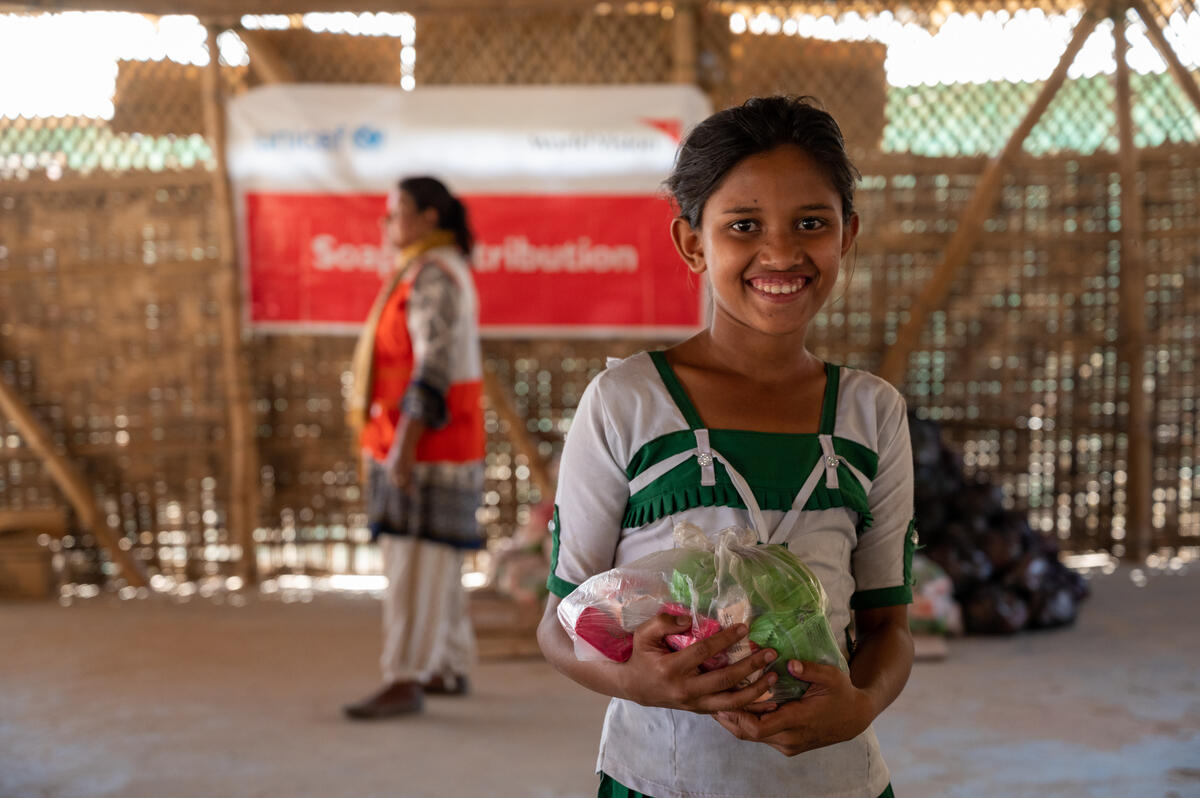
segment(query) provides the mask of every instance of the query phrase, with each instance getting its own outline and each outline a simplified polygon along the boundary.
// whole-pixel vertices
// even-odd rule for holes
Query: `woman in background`
[[[464,551],[483,547],[484,540],[475,518],[483,483],[484,433],[477,297],[468,259],[474,242],[463,205],[440,181],[427,176],[403,179],[387,201],[386,242],[395,252],[396,268],[375,303],[355,350],[351,422],[357,430],[364,465],[368,522],[373,537],[380,542],[388,583],[383,609],[382,689],[344,710],[355,720],[419,713],[425,694],[463,695],[468,691],[467,673],[475,657],[475,639],[467,613],[461,578]]]

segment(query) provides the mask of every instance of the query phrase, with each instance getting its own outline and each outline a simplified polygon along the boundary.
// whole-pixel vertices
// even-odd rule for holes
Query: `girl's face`
[[[773,335],[802,334],[835,287],[841,260],[853,244],[858,228],[857,214],[843,225],[841,197],[822,167],[801,148],[787,144],[746,158],[733,167],[704,204],[700,229],[693,229],[684,218],[673,221],[672,232],[676,247],[694,273],[708,273],[714,301],[713,327],[731,322],[735,328]]]
[[[418,211],[415,201],[406,191],[393,191],[388,196],[387,216],[385,217],[387,242],[396,250],[400,250],[416,242],[436,229],[437,225],[437,210],[431,207],[423,211]]]

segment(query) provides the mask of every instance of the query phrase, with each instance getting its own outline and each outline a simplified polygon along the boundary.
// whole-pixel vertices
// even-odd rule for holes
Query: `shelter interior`
[[[696,84],[718,109],[765,92],[816,95],[839,120],[863,177],[857,197],[863,230],[845,286],[818,318],[810,340],[819,356],[879,372],[899,385],[917,415],[939,421],[967,467],[1001,485],[1006,501],[1068,549],[1146,558],[1200,543],[1200,466],[1197,461],[1200,319],[1200,20],[1194,0],[1130,0],[1111,6],[1062,0],[1034,3],[955,2],[750,4],[721,2],[415,2],[401,13],[372,0],[341,9],[309,2],[86,1],[6,6],[22,20],[69,8],[144,13],[154,25],[186,5],[216,61],[120,60],[108,116],[0,116],[0,525],[37,536],[72,590],[109,579],[135,590],[153,579],[160,590],[220,581],[371,572],[376,568],[363,524],[359,482],[342,414],[353,340],[349,337],[268,333],[246,326],[222,151],[222,100],[256,86],[281,82],[393,84],[407,89],[454,84]],[[547,471],[585,386],[610,357],[662,344],[654,340],[488,338],[484,352],[489,373],[487,484],[480,519],[497,542],[511,534],[554,489]],[[967,18],[1005,22],[1035,14],[1066,20],[1050,70],[1038,79],[896,83],[888,77],[889,44],[835,25],[884,15],[932,36]],[[1115,53],[1112,70],[1080,75],[1071,66],[1088,46]],[[1126,48],[1147,39],[1163,61],[1160,69],[1131,71]]]

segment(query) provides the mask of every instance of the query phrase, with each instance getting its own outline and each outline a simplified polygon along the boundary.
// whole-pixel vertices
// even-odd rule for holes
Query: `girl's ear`
[[[841,254],[843,257],[848,254],[856,239],[859,231],[860,223],[860,219],[858,213],[852,213],[849,219],[843,228],[841,247]]]
[[[689,222],[683,217],[675,217],[671,224],[671,237],[677,251],[693,273],[700,274],[707,269],[699,230],[693,228]]]

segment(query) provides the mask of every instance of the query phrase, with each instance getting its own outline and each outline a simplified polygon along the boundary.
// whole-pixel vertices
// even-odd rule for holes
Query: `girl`
[[[366,475],[367,516],[372,535],[380,541],[388,584],[384,599],[383,685],[376,693],[343,709],[350,718],[369,719],[419,712],[427,693],[461,695],[467,692],[467,674],[476,649],[460,578],[464,550],[482,547],[484,541],[475,516],[482,490],[485,434],[481,404],[482,387],[477,298],[468,261],[473,241],[463,204],[433,177],[412,177],[402,181],[389,198],[386,226],[387,243],[396,253],[397,269],[375,303],[355,351],[350,423],[357,429]]]
[[[912,467],[904,401],[889,384],[871,375],[821,362],[804,347],[809,324],[829,296],[859,230],[852,197],[856,176],[835,120],[804,98],[768,97],[714,114],[687,135],[667,184],[680,211],[670,229],[677,250],[693,274],[707,275],[713,305],[707,329],[664,352],[640,353],[611,366],[591,383],[581,400],[562,455],[547,609],[538,631],[542,651],[557,669],[586,687],[613,697],[606,714],[598,761],[602,796],[844,796],[856,798],[891,796],[889,776],[870,723],[899,694],[910,673],[913,652],[905,605],[911,601]],[[556,615],[558,601],[589,576],[672,546],[673,526],[687,520],[712,533],[733,524],[757,530],[762,541],[785,544],[817,573],[830,599],[830,625],[843,642],[850,670],[791,660],[788,671],[813,685],[802,699],[785,704],[753,703],[776,679],[769,672],[740,690],[735,685],[776,658],[769,648],[717,671],[700,672],[700,662],[747,637],[746,625],[736,625],[677,653],[662,639],[689,624],[664,613],[635,630],[632,656],[624,663],[578,661]]]

